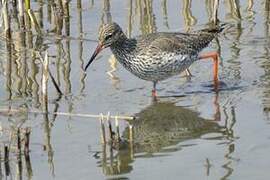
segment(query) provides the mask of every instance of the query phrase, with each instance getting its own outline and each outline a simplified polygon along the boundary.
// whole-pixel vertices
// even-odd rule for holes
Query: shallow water
[[[31,169],[24,162],[22,166],[22,179],[164,179],[255,179],[268,179],[270,175],[268,170],[270,163],[270,136],[269,125],[270,97],[269,84],[270,80],[269,65],[270,54],[269,37],[269,14],[267,1],[220,1],[219,20],[232,26],[217,37],[205,52],[216,50],[220,52],[220,65],[219,78],[221,82],[219,92],[213,91],[211,61],[197,62],[191,66],[192,78],[188,80],[183,74],[158,83],[159,102],[153,102],[151,96],[152,83],[138,79],[128,72],[119,64],[112,65],[113,58],[109,49],[103,51],[84,75],[83,68],[97,44],[98,27],[104,22],[113,21],[118,22],[129,37],[157,31],[186,31],[207,27],[212,11],[212,1],[165,0],[151,1],[123,1],[119,0],[89,1],[70,1],[69,6],[69,15],[63,19],[62,36],[50,31],[54,28],[54,19],[48,15],[48,3],[32,2],[32,8],[40,13],[44,31],[49,33],[43,36],[41,42],[36,43],[37,37],[34,32],[32,39],[27,35],[27,48],[20,50],[15,32],[13,36],[12,55],[10,59],[4,39],[0,43],[1,58],[0,65],[0,92],[1,108],[25,108],[31,111],[42,111],[40,90],[41,76],[41,65],[32,51],[36,48],[43,53],[48,48],[50,60],[50,68],[64,95],[60,100],[51,82],[49,82],[49,111],[96,114],[131,115],[138,117],[133,124],[133,142],[124,142],[120,150],[101,145],[99,119],[45,115],[33,113],[17,113],[10,115],[0,114],[1,124],[3,128],[0,145],[2,151],[3,145],[9,143],[9,134],[5,129],[10,130],[16,127],[31,127],[30,148]],[[10,179],[19,178],[16,153],[11,153],[10,166],[11,170]],[[120,132],[124,139],[129,140],[128,122],[120,121]],[[1,178],[5,178],[4,165],[1,164],[2,174]],[[112,67],[116,68],[111,77],[107,72],[112,71]]]

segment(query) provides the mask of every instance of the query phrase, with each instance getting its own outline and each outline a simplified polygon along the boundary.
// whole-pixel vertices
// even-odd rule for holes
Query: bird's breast
[[[116,51],[112,51],[116,58],[123,66],[125,68],[133,74],[138,77],[145,80],[154,81],[158,81],[166,79],[169,77],[180,73],[186,69],[197,59],[197,55],[178,54],[174,53],[170,53],[162,52],[153,54],[141,53],[134,54],[126,53],[121,53]]]

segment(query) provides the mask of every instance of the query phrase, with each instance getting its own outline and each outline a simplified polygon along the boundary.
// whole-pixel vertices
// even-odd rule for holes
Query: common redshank
[[[223,27],[218,27],[210,29],[205,29],[190,33],[168,32],[161,32],[142,35],[135,38],[128,38],[123,32],[120,26],[116,23],[110,23],[101,26],[99,32],[99,42],[97,47],[89,61],[85,67],[85,72],[98,54],[105,48],[109,47],[117,60],[129,71],[136,76],[144,80],[151,81],[153,82],[152,96],[156,96],[156,85],[158,81],[164,80],[172,76],[180,73],[188,69],[191,64],[195,61],[210,58],[213,60],[213,72],[214,84],[218,83],[218,52],[211,52],[200,54],[202,49],[208,46],[208,45],[218,33],[222,31]]]

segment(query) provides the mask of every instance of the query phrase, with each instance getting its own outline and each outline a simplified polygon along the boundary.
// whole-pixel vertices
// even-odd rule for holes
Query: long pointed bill
[[[96,49],[88,62],[84,69],[85,72],[87,69],[93,61],[95,58],[103,48],[104,47],[100,44],[98,44],[98,47],[97,45]]]

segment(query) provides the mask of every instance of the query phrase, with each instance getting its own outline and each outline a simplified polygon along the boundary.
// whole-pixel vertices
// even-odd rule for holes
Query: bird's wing
[[[195,55],[197,54],[204,48],[209,44],[214,37],[214,35],[209,33],[200,32],[200,33],[193,34],[181,33],[160,33],[152,34],[148,37],[144,37],[144,44],[147,44],[146,49],[147,47],[149,51],[156,52],[169,52],[179,54],[184,54]]]

